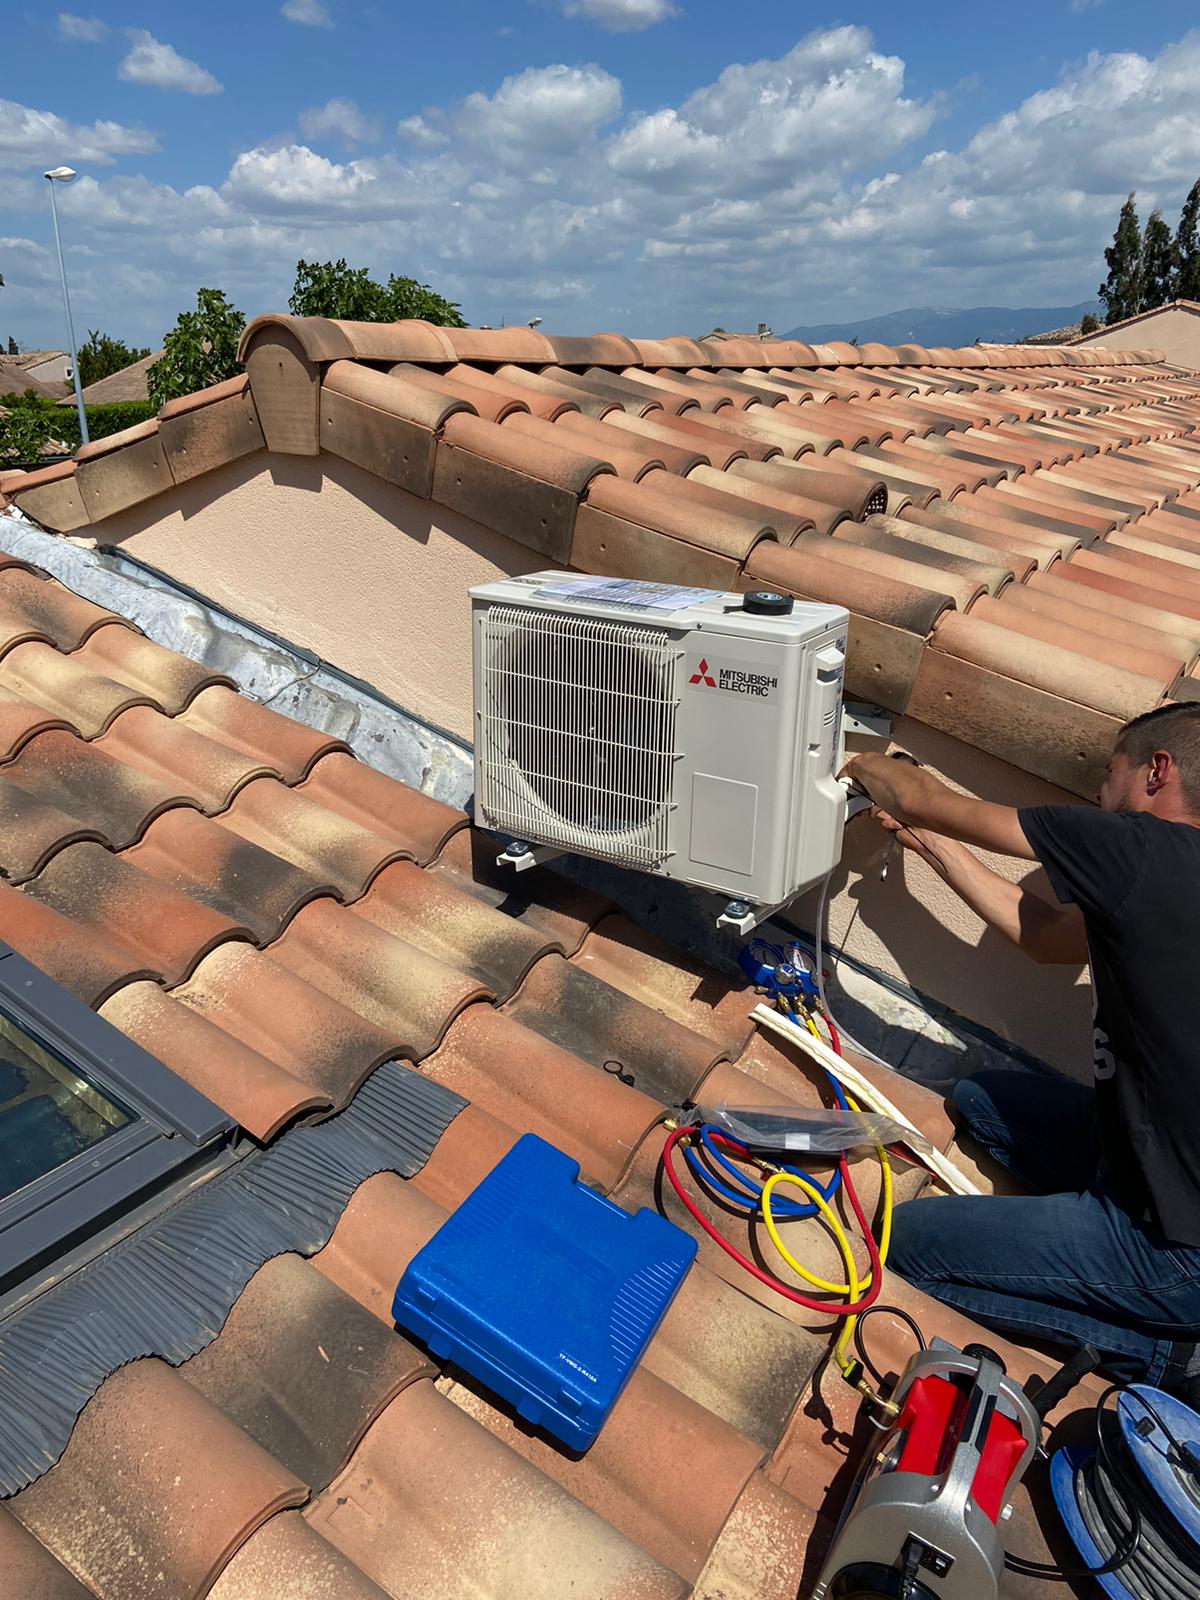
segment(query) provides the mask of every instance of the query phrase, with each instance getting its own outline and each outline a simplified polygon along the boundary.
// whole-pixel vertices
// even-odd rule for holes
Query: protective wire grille
[[[492,606],[481,619],[477,805],[484,824],[525,840],[555,844],[636,867],[658,867],[667,855],[682,651],[666,629],[514,606]]]

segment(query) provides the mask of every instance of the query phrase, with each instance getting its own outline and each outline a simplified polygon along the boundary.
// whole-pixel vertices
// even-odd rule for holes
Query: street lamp
[[[55,192],[55,183],[69,184],[77,175],[74,169],[67,166],[60,166],[47,171],[43,175],[50,185],[50,192],[54,231],[59,263],[75,394],[82,446],[89,443],[89,437],[79,375],[76,345],[58,217]]]

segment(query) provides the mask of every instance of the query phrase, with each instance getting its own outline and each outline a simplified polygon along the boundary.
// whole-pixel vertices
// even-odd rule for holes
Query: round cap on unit
[[[743,608],[746,613],[756,615],[770,615],[781,616],[788,615],[793,611],[794,603],[793,597],[770,591],[754,591],[745,594]]]

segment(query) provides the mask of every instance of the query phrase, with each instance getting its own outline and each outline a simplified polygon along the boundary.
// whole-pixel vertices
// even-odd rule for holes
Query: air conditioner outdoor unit
[[[745,595],[559,572],[544,572],[473,588],[476,822],[512,842],[507,858],[523,866],[551,851],[578,853],[714,891],[732,901],[722,919],[747,928],[821,879],[839,859],[847,796],[838,781],[847,611],[770,594]]]

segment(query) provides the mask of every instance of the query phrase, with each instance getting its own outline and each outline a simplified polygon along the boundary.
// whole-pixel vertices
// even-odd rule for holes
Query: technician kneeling
[[[880,823],[933,867],[980,916],[1038,962],[1090,963],[1094,989],[1094,1088],[1018,1072],[988,1071],[957,1085],[953,1099],[959,1115],[980,1143],[1036,1192],[1030,1197],[943,1197],[904,1204],[896,1210],[889,1266],[921,1289],[1007,1335],[1098,1346],[1112,1375],[1172,1389],[1192,1405],[1200,1401],[1200,864],[1200,705],[1178,705],[1150,711],[1122,729],[1100,790],[1100,809],[1079,805],[1013,809],[956,794],[922,769],[878,755],[857,755],[845,770],[873,798]],[[1032,884],[1014,885],[984,866],[965,845],[1041,862],[1058,904]]]

